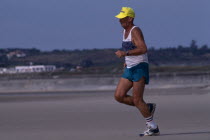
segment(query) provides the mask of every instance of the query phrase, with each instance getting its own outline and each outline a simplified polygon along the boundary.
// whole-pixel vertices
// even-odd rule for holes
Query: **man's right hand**
[[[127,66],[125,62],[123,66],[125,68]]]
[[[126,56],[126,52],[118,50],[118,51],[115,52],[116,56],[120,58]]]

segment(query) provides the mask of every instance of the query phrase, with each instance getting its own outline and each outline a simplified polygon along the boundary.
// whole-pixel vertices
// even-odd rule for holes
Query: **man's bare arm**
[[[136,49],[132,50],[129,51],[129,55],[138,55],[145,54],[147,51],[147,47],[145,43],[142,31],[141,32],[140,28],[137,27],[133,29],[132,32],[132,40],[133,44],[137,47]]]

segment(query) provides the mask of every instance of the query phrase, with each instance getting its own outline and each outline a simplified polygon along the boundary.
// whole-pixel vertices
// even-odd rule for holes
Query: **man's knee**
[[[115,100],[121,103],[123,102],[124,96],[125,95],[117,94],[115,92]]]

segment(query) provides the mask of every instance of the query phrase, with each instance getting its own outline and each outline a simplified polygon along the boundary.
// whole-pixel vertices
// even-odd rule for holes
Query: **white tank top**
[[[144,54],[132,56],[125,56],[125,62],[127,66],[127,68],[130,68],[137,65],[142,62],[144,62],[148,63],[148,58],[147,53]],[[136,48],[137,47],[133,45],[132,40],[132,33],[131,35],[132,30],[137,26],[134,26],[130,31],[130,32],[127,38],[125,40],[125,29],[123,33],[123,38],[122,49],[125,51],[132,50]]]

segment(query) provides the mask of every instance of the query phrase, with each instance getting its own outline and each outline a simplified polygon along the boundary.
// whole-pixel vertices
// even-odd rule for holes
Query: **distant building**
[[[83,67],[81,66],[76,66],[76,70],[79,72],[81,72]]]
[[[0,74],[6,73],[7,72],[7,68],[0,68]]]
[[[5,73],[9,74],[14,73],[26,73],[41,72],[52,72],[56,70],[56,66],[52,65],[34,65],[32,66],[18,66],[11,68],[0,68],[0,74],[4,74]]]
[[[18,50],[10,52],[7,54],[7,58],[10,59],[15,56],[20,58],[21,57],[25,57],[27,55],[23,52]]]
[[[15,68],[0,68],[0,74],[1,74],[8,73],[6,74],[16,73],[16,72]]]
[[[52,65],[35,65],[31,66],[17,66],[15,67],[16,73],[25,73],[40,72],[52,72],[56,70],[56,66]]]

